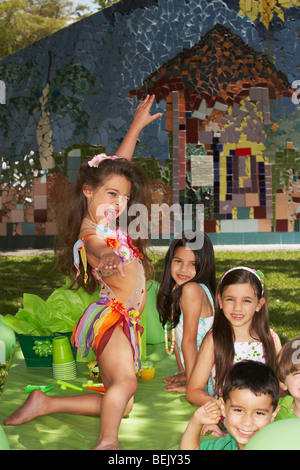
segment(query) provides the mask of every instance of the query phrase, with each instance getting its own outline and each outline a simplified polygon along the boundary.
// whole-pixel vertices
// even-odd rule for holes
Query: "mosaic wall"
[[[82,160],[99,151],[114,153],[128,128],[138,101],[148,93],[155,93],[156,101],[153,111],[161,111],[165,115],[142,132],[135,154],[135,160],[144,166],[153,182],[155,202],[204,204],[204,228],[215,243],[300,243],[300,221],[300,118],[297,88],[300,62],[300,0],[279,0],[272,6],[269,2],[240,0],[224,1],[124,0],[0,61],[0,79],[6,84],[6,104],[0,104],[0,155],[2,159],[0,209],[0,240],[15,239],[53,237],[56,232],[56,218],[66,193],[67,183],[72,181]]]

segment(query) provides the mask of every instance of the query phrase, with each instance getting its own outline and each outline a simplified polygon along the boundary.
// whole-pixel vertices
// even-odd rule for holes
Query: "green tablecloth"
[[[51,396],[58,395],[66,396],[81,393],[91,393],[86,391],[79,392],[69,389],[63,391],[53,378],[51,368],[27,368],[20,348],[17,346],[13,360],[3,392],[0,398],[0,423],[7,437],[12,450],[89,450],[97,443],[99,432],[100,422],[99,418],[61,414],[39,417],[28,423],[17,426],[3,426],[3,421],[21,405],[28,395],[25,391],[25,385],[55,385],[54,389],[47,394]],[[164,343],[155,345],[147,345],[147,358],[155,363],[156,367],[155,378],[151,380],[139,379],[138,389],[135,395],[135,402],[134,407],[129,417],[122,420],[119,432],[120,445],[125,450],[178,450],[182,434],[195,408],[187,402],[185,395],[172,392],[164,392],[164,378],[176,372],[176,364],[174,356],[168,356],[164,350]],[[88,369],[86,363],[77,363],[77,378],[69,382],[79,386],[88,380]]]

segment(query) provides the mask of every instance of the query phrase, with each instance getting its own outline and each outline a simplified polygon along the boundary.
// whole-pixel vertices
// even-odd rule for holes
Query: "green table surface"
[[[60,413],[36,418],[30,422],[17,426],[4,426],[3,421],[25,401],[28,395],[25,391],[25,385],[51,385],[55,388],[48,393],[49,396],[67,396],[92,392],[85,390],[81,392],[69,389],[63,391],[53,378],[52,368],[27,368],[21,349],[17,346],[14,355],[12,364],[0,400],[0,423],[6,435],[12,450],[91,450],[98,440],[100,425],[100,418],[80,416]],[[186,401],[186,395],[173,392],[165,392],[163,379],[177,371],[175,357],[167,355],[164,349],[164,344],[147,345],[147,360],[153,361],[156,367],[154,379],[148,380],[139,378],[134,407],[129,417],[122,420],[119,432],[119,441],[123,450],[178,450],[181,437],[192,414],[196,408]],[[89,379],[87,363],[77,362],[77,378],[69,382],[79,386]]]

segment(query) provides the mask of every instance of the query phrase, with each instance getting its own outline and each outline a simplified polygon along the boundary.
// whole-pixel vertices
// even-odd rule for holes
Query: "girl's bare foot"
[[[93,449],[94,450],[122,450],[117,439],[117,441],[106,439],[104,439],[98,443]]]
[[[42,415],[47,414],[47,402],[51,399],[41,391],[37,390],[33,390],[30,394],[27,399],[22,406],[18,409],[8,418],[4,422],[5,425],[17,425],[22,424],[28,422],[37,417]]]

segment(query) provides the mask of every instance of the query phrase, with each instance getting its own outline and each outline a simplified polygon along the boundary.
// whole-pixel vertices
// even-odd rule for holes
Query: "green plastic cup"
[[[4,431],[0,425],[0,450],[10,450],[10,446],[8,440]]]
[[[69,338],[66,336],[58,336],[52,339],[52,347],[53,365],[60,364],[65,364],[73,362],[74,360],[70,343]]]

